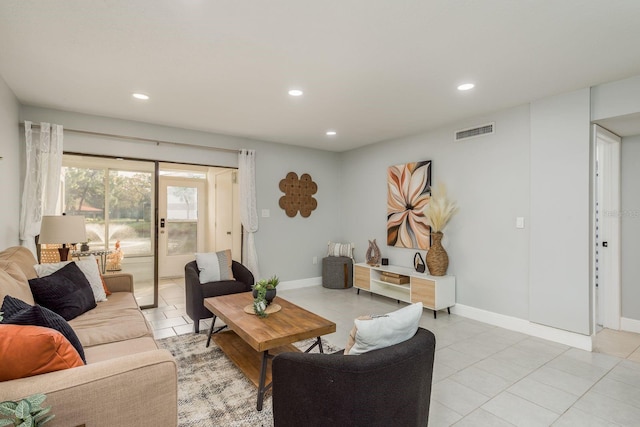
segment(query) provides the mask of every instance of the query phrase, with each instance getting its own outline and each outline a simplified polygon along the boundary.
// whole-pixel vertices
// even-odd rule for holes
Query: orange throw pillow
[[[77,351],[61,333],[47,327],[1,324],[0,330],[0,381],[4,381],[37,375],[85,365]]]
[[[98,271],[100,272],[100,276],[102,283],[102,285],[106,295],[107,296],[111,295],[111,293],[107,287],[106,283],[102,274],[100,267],[100,263],[98,259],[96,257],[96,262],[98,265]]]

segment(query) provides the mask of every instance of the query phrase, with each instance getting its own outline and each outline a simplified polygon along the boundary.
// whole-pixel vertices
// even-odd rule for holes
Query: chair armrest
[[[95,427],[121,425],[177,426],[177,369],[175,361],[167,350],[153,350],[74,368],[0,383],[0,401],[16,400],[38,393],[46,394],[45,406],[51,406],[51,412],[55,417],[48,426],[76,426],[83,425]]]
[[[246,286],[246,291],[251,291],[254,283],[254,277],[250,270],[243,265],[233,260],[232,265],[232,269],[235,280],[244,283]]]
[[[106,274],[102,276],[110,292],[134,292],[133,279],[132,274],[126,273],[119,273],[115,274]]]

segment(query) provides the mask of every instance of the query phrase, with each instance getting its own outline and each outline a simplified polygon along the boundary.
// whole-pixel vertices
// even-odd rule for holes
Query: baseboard
[[[313,286],[320,285],[322,284],[322,277],[313,277],[304,279],[289,281],[280,282],[278,285],[278,289],[284,289],[282,290],[302,288]]]
[[[639,333],[640,333],[640,320],[633,319],[621,317],[620,326],[621,330],[630,332]]]
[[[451,309],[452,313],[475,320],[540,338],[588,351],[592,351],[593,346],[591,336],[584,335],[563,330],[530,322],[530,321],[496,313],[457,303]],[[640,321],[636,321],[640,326]]]

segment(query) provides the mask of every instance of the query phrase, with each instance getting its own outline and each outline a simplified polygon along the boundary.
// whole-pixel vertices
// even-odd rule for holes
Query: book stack
[[[410,280],[409,276],[402,275],[397,273],[390,272],[381,272],[380,280],[388,283],[397,284],[395,285],[409,284]]]

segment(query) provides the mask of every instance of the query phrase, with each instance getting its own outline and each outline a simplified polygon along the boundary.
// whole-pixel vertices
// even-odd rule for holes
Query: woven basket
[[[446,250],[442,247],[441,241],[443,236],[443,232],[434,232],[432,236],[433,243],[429,249],[426,256],[426,262],[430,275],[435,276],[445,276],[449,262],[448,256]]]

